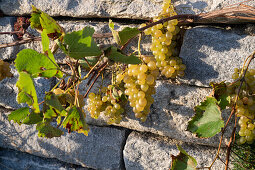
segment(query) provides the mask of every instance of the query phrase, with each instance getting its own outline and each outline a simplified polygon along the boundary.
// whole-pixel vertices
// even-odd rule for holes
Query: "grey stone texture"
[[[162,0],[125,0],[127,1],[119,0],[47,0],[43,1],[37,0],[2,0],[0,3],[0,9],[7,15],[27,15],[31,13],[31,5],[34,5],[38,8],[46,12],[52,16],[64,16],[84,18],[94,17],[98,17],[102,18],[106,17],[121,18],[148,19],[152,17],[157,15],[161,10]],[[236,3],[240,3],[239,0],[180,0],[173,0],[174,5],[178,14],[198,14],[203,12],[207,12]],[[255,4],[254,2],[245,3],[245,4],[254,6]]]
[[[29,153],[35,155],[50,158],[55,158],[61,161],[74,164],[81,165],[85,167],[97,169],[119,169],[123,166],[122,163],[122,148],[125,142],[125,138],[126,130],[119,129],[107,127],[102,127],[90,126],[89,136],[85,136],[84,134],[72,133],[68,134],[67,131],[65,134],[58,138],[47,139],[38,137],[36,131],[35,126],[18,125],[8,121],[7,116],[10,112],[8,110],[1,108],[0,112],[0,147],[15,149],[20,151]]]
[[[5,17],[1,18],[0,16],[0,32],[9,32],[13,31],[13,26],[15,19],[15,17]],[[0,58],[1,60],[8,59],[13,59],[15,58],[17,53],[18,47],[9,47],[5,48],[1,48],[0,51]],[[0,35],[0,44],[4,44],[13,42],[15,39],[14,35],[7,34],[4,34]]]
[[[210,165],[214,158],[217,152],[217,148],[205,146],[189,144],[174,140],[164,137],[153,136],[148,134],[143,134],[136,132],[132,132],[128,137],[123,153],[126,169],[131,170],[155,170],[153,169],[162,170],[166,170],[170,169],[171,163],[171,155],[178,156],[179,152],[176,146],[176,144],[180,145],[183,149],[187,151],[188,154],[192,156],[196,159],[198,164],[197,168],[205,167]],[[217,160],[213,165],[212,169],[217,170],[224,169],[225,165],[221,161]],[[222,150],[220,156],[224,161],[224,154],[225,150]]]
[[[181,81],[192,85],[205,86],[209,86],[209,82],[231,81],[231,77],[234,72],[234,68],[241,68],[246,57],[252,54],[255,49],[255,36],[252,36],[244,34],[238,34],[230,30],[225,30],[218,28],[196,27],[186,31],[184,38],[183,44],[181,49],[180,56],[183,60],[187,67],[185,77]],[[250,66],[251,68],[255,68],[255,64],[253,61]]]
[[[200,139],[196,137],[191,133],[186,130],[188,125],[188,121],[193,117],[195,113],[193,110],[194,106],[199,105],[201,101],[205,100],[205,97],[209,95],[211,90],[207,88],[203,88],[193,87],[186,85],[177,85],[170,83],[166,81],[157,81],[156,86],[156,93],[153,97],[155,102],[151,105],[151,112],[148,116],[147,120],[143,123],[134,117],[134,114],[130,107],[126,107],[126,116],[120,124],[116,124],[114,125],[143,132],[149,132],[160,135],[165,136],[187,142],[206,145],[217,146],[219,141],[219,135],[212,138],[206,139]],[[107,125],[106,122],[107,118],[102,115],[97,119],[92,119],[86,110],[87,116],[86,118],[88,123],[96,125]],[[87,87],[83,84],[80,84],[80,91],[86,91]],[[95,84],[95,86],[92,91],[96,92],[99,85]],[[228,110],[224,116],[228,117],[229,113]],[[226,134],[232,134],[229,130]]]
[[[26,153],[13,150],[12,149],[0,148],[0,169],[5,170],[55,170],[90,170],[87,168],[85,168],[77,165],[65,163],[60,161],[56,159],[45,158],[36,156]]]

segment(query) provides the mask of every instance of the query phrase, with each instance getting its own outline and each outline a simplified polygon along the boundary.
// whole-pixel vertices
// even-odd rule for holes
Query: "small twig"
[[[84,58],[85,61],[88,65],[90,69],[91,67],[91,66],[85,56]]]
[[[92,84],[91,84],[89,88],[84,96],[84,98],[86,98],[89,92],[93,86],[100,75],[101,73],[105,68],[108,64],[105,64],[103,68],[101,68],[101,69],[98,73],[95,79]]]
[[[43,102],[39,103],[40,106],[42,104],[46,101],[41,101]]]
[[[99,70],[107,64],[107,61],[105,62],[101,65],[95,70],[94,70],[93,74],[89,80],[87,84],[88,85],[89,85],[98,71]]]
[[[231,137],[227,147],[227,153],[226,157],[225,170],[229,169],[228,168],[229,160],[231,149],[231,145],[234,140],[235,136],[236,128],[236,122],[235,120],[235,125],[232,131]]]
[[[163,24],[168,21],[175,19],[186,19],[187,21],[189,20],[194,21],[195,19],[195,21],[199,19],[201,17],[197,15],[187,14],[183,14],[181,15],[177,15],[161,19],[155,22],[153,22],[139,29],[140,32],[141,30],[141,32],[145,30],[158,24]]]
[[[0,49],[3,48],[14,46],[20,45],[33,42],[34,41],[41,41],[41,37],[35,37],[31,38],[27,38],[19,41],[11,42],[13,43],[0,44]]]
[[[24,31],[12,31],[10,32],[0,32],[0,35],[5,34],[13,34],[24,33]]]

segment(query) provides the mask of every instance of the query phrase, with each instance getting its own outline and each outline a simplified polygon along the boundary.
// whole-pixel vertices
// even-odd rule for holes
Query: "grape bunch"
[[[240,118],[238,122],[240,129],[239,133],[240,137],[238,141],[236,141],[240,144],[244,144],[246,142],[249,144],[253,143],[255,139],[255,120],[254,122],[255,114],[255,69],[248,69],[245,75],[245,81],[244,81],[239,94],[238,98],[236,102],[236,115]],[[231,96],[231,101],[233,104],[240,85],[240,79],[243,73],[241,69],[235,68],[235,71],[233,75],[232,74],[232,79],[234,79],[236,83],[235,82],[232,86],[228,87],[228,91]]]
[[[144,56],[143,58],[144,64],[134,65],[129,64],[128,67],[124,73],[119,73],[116,77],[117,84],[120,84],[123,80],[125,90],[124,92],[128,97],[129,102],[131,107],[133,108],[133,112],[135,113],[135,117],[140,119],[142,122],[146,121],[147,116],[150,112],[150,107],[154,100],[152,96],[155,92],[155,84],[156,79],[159,74],[159,70],[156,66],[156,61],[154,57],[152,57]]]
[[[122,119],[123,113],[124,113],[124,109],[123,106],[125,105],[126,101],[124,96],[123,95],[121,90],[117,90],[117,87],[112,85],[110,85],[106,88],[103,88],[102,92],[103,94],[104,95],[92,93],[89,94],[88,105],[88,107],[87,108],[90,113],[91,117],[96,119],[101,115],[99,114],[103,114],[108,117],[108,121],[107,122],[108,124],[112,124],[114,123],[119,124]]]
[[[182,65],[182,59],[177,56],[178,54],[177,50],[175,49],[176,45],[176,35],[179,31],[179,27],[177,25],[179,20],[175,19],[164,23],[165,24],[158,24],[145,30],[144,33],[147,35],[151,35],[152,37],[152,44],[150,48],[154,55],[156,60],[156,65],[159,69],[161,72],[161,74],[168,78],[176,78],[177,76],[182,77],[184,76],[184,69],[185,71],[186,67],[183,63]],[[169,0],[164,0],[162,8],[163,9],[159,16],[153,18],[154,23],[155,22],[161,19],[172,16],[177,15],[175,11],[173,6]],[[146,24],[142,24],[141,27],[147,26],[146,25]]]
[[[11,72],[10,71],[10,66],[9,68],[10,64],[1,60],[0,61],[0,81],[7,77],[12,77],[13,76]]]

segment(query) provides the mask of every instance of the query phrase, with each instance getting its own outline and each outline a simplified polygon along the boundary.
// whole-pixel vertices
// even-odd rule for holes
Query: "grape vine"
[[[68,33],[52,18],[47,14],[33,6],[30,20],[30,27],[41,33],[41,38],[36,39],[41,41],[42,47],[42,52],[38,52],[32,49],[24,49],[18,53],[15,63],[15,67],[19,74],[19,78],[16,84],[19,91],[17,98],[18,103],[24,103],[28,105],[14,111],[7,118],[19,124],[35,124],[38,131],[38,136],[50,138],[62,136],[64,132],[58,128],[63,127],[70,132],[76,131],[88,135],[89,127],[85,120],[86,115],[84,110],[85,102],[84,98],[88,98],[88,103],[86,107],[92,118],[97,119],[102,115],[107,116],[107,124],[119,124],[125,116],[125,110],[127,103],[132,107],[135,117],[144,123],[150,113],[150,108],[154,101],[153,96],[156,92],[155,85],[159,75],[171,79],[184,76],[186,67],[179,56],[176,47],[176,41],[180,28],[178,24],[180,18],[196,20],[202,16],[190,15],[177,15],[170,0],[164,0],[162,10],[159,15],[153,18],[153,22],[141,24],[139,28],[132,28],[126,27],[120,31],[115,31],[114,24],[110,19],[109,27],[117,45],[102,50],[93,39],[94,29],[88,26],[81,30]],[[232,76],[233,82],[210,83],[214,92],[199,105],[195,107],[195,115],[189,122],[187,130],[202,138],[208,138],[222,132],[217,155],[208,169],[210,169],[219,155],[225,130],[232,116],[235,116],[235,124],[233,128],[232,135],[227,146],[226,169],[228,165],[231,146],[235,141],[237,123],[240,127],[238,134],[237,144],[253,144],[255,140],[255,69],[248,68],[254,58],[255,52],[246,59],[242,68],[236,68]],[[37,77],[51,78],[56,76],[59,82],[46,94],[43,102],[38,103],[34,82]],[[179,169],[183,163],[191,169],[196,169],[197,161],[179,146],[180,154],[172,157],[171,169]],[[107,66],[112,74],[111,84],[106,87],[100,87],[95,93],[90,91],[99,77],[103,74]],[[151,44],[150,48],[153,56],[142,55],[140,48],[141,39],[143,34],[151,36]],[[59,47],[69,60],[68,65],[71,70],[66,70],[55,62],[54,54]],[[123,50],[127,44],[139,35],[138,50],[130,54],[125,54]],[[8,63],[0,60],[0,80],[12,76]],[[16,23],[17,31],[23,30],[17,34],[21,40],[29,21],[20,19],[19,22],[26,22],[25,29]],[[222,111],[227,108],[233,109],[226,123],[222,120]],[[87,79],[89,87],[86,92],[79,91],[79,85]],[[82,77],[84,68],[89,70],[86,75]],[[50,49],[50,41],[55,43]],[[52,125],[53,121],[57,122],[57,126]],[[35,36],[30,39],[35,40]]]

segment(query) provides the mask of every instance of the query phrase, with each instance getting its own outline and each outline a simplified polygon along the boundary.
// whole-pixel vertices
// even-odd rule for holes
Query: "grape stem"
[[[88,89],[84,96],[84,98],[86,98],[89,92],[97,80],[103,70],[108,66],[108,62],[106,62],[100,66],[104,65],[103,66],[99,71],[95,79]]]

